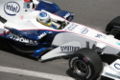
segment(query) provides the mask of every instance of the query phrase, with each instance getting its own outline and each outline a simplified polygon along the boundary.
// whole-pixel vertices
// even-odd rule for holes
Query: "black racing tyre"
[[[114,30],[112,29],[118,28],[117,31],[119,29],[120,32],[120,16],[119,16],[115,18],[107,25],[106,30],[106,31],[108,34],[112,32]]]
[[[76,52],[75,51],[75,55],[74,53],[70,58],[69,63],[69,71],[71,74],[71,76],[79,80],[96,80],[97,77],[99,77],[103,69],[103,64],[101,59],[97,53],[93,50],[85,48],[80,50]]]

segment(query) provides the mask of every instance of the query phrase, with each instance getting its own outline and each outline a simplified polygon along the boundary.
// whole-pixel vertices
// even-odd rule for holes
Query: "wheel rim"
[[[79,60],[75,60],[73,64],[74,66],[73,65],[74,73],[81,77],[86,78],[91,74],[91,71],[88,65],[83,61]]]

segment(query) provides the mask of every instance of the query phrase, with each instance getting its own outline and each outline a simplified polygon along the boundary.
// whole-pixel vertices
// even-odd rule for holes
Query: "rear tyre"
[[[108,33],[112,31],[112,29],[116,27],[117,26],[119,26],[120,28],[120,16],[119,16],[115,18],[111,21],[110,22],[107,26],[106,28],[106,32],[108,32]]]
[[[69,71],[71,74],[71,76],[77,79],[82,80],[94,80],[95,79],[96,80],[97,76],[98,78],[101,72],[102,72],[103,66],[102,62],[100,58],[97,53],[93,50],[85,48],[83,49],[82,49],[76,52],[75,54],[70,57],[69,64],[69,69],[70,67]]]
[[[115,38],[120,39],[119,36],[120,38],[120,16],[119,16],[115,18],[107,25],[106,30],[106,32],[109,34],[111,34],[115,36]]]

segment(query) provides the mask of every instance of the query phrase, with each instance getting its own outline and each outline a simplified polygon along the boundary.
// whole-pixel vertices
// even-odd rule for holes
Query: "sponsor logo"
[[[28,39],[21,36],[16,35],[11,33],[11,35],[10,33],[8,37],[13,40],[24,43],[34,45],[38,45],[38,42],[33,40]]]
[[[72,31],[79,25],[73,24],[72,24],[65,30]]]
[[[45,33],[44,31],[42,34],[37,37],[40,39],[41,39],[47,35],[46,31]]]
[[[61,47],[61,52],[65,53],[69,53],[77,51],[81,48],[80,47],[70,46],[61,46],[60,49]]]
[[[14,16],[20,11],[20,5],[16,2],[8,2],[6,3],[5,3],[4,7],[4,11],[7,15]]]
[[[87,34],[89,32],[88,28],[84,28],[81,32],[83,34]]]
[[[120,70],[120,64],[119,63],[115,63],[114,66],[117,70]]]
[[[102,34],[98,34],[94,37],[100,38],[104,36]]]
[[[98,38],[105,38],[105,36],[101,34],[96,34],[95,37]]]

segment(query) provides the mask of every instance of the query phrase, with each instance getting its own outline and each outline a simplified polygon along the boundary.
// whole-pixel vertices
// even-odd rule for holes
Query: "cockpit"
[[[57,30],[62,29],[69,24],[69,21],[66,20],[56,15],[52,14],[51,14],[48,12],[44,10],[43,10],[38,13],[40,14],[38,14],[36,19],[37,21],[38,22],[43,25],[48,26],[46,27],[50,27],[54,29],[59,29]]]

